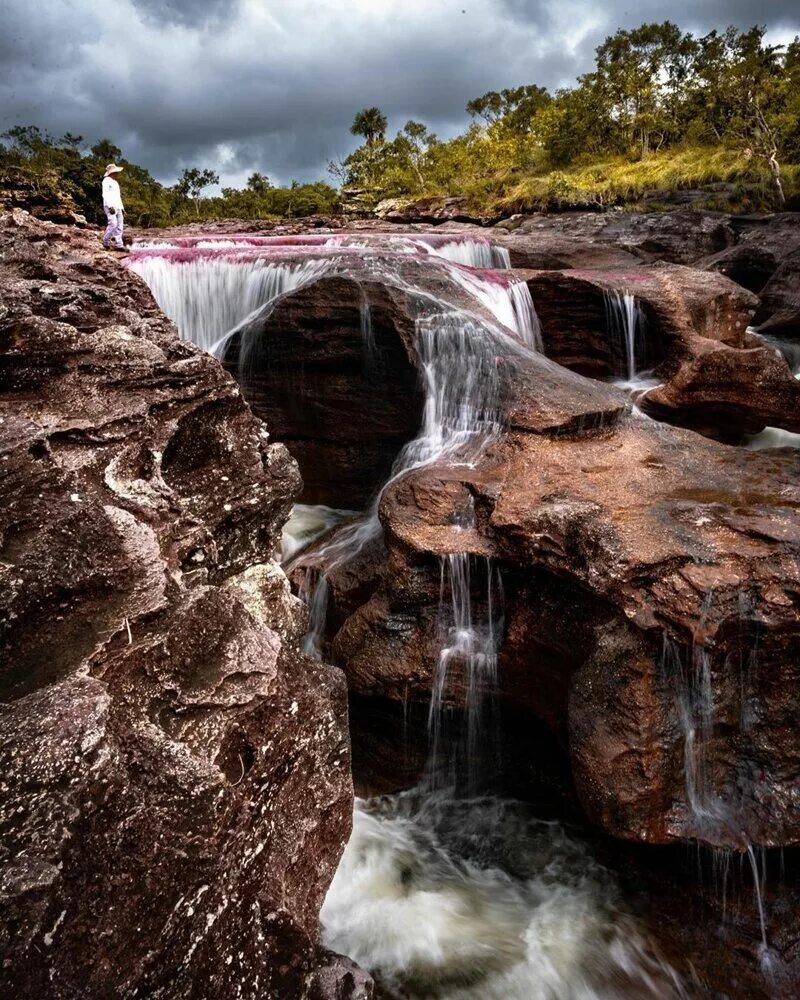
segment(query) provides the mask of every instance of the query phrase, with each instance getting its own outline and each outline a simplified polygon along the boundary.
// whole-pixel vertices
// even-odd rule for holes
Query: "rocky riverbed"
[[[323,914],[326,945],[356,957],[392,996],[514,996],[552,967],[554,996],[582,986],[598,996],[788,996],[796,985],[797,935],[792,859],[779,891],[775,851],[799,844],[800,451],[784,444],[800,431],[794,343],[800,340],[796,271],[800,229],[793,215],[740,219],[705,213],[583,215],[509,220],[491,228],[456,222],[368,221],[308,229],[237,224],[145,234],[125,267],[98,249],[97,234],[40,221],[17,209],[2,216],[0,271],[2,358],[3,865],[3,980],[16,996],[370,997],[370,976],[320,944],[319,913],[350,834],[354,805],[346,695],[351,696],[359,791],[406,792],[389,805],[356,807],[356,830]],[[373,895],[361,931],[347,917],[375,891],[375,871],[357,860],[373,844],[413,915],[417,890],[479,911],[506,888],[492,961],[434,957],[385,938],[400,912]],[[686,842],[744,866],[735,890],[739,917],[723,934],[686,917],[697,947],[687,959],[678,888],[654,874]],[[586,951],[555,962],[542,941],[580,908],[586,920]],[[568,902],[554,924],[541,924],[541,865],[549,850]],[[578,849],[540,825],[543,787],[548,820],[578,824],[592,845]],[[597,864],[621,871],[639,872],[624,907]],[[715,913],[701,882],[689,912]],[[293,508],[301,530],[289,548],[281,533]],[[498,821],[529,847],[513,858]],[[467,813],[485,854],[463,844]],[[492,783],[491,807],[464,806]],[[475,887],[474,866],[496,889]]]

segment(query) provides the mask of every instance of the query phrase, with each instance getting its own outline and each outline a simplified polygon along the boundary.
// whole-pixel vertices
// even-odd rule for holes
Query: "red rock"
[[[297,653],[304,615],[271,555],[300,484],[296,466],[283,445],[268,444],[265,430],[217,362],[178,338],[141,281],[101,250],[95,236],[41,223],[17,211],[0,219],[0,417],[0,584],[2,816],[0,944],[0,991],[4,996],[101,998],[162,993],[190,998],[268,993],[300,998],[313,980],[317,998],[370,996],[366,978],[319,950],[318,911],[350,830],[352,799],[344,685],[338,672]]]

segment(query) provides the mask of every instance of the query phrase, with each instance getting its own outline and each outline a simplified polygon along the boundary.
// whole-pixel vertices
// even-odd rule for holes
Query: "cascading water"
[[[129,266],[146,281],[162,311],[175,322],[182,336],[209,352],[222,336],[236,327],[256,310],[290,289],[294,289],[320,276],[326,268],[326,261],[313,260],[291,265],[258,257],[238,259],[225,256],[187,257],[185,252],[134,255]]]
[[[497,362],[498,355],[521,350],[520,345],[501,331],[464,314],[445,311],[442,303],[420,300],[419,307],[425,313],[416,320],[416,341],[425,399],[420,433],[403,448],[395,461],[390,479],[382,488],[365,518],[341,530],[329,543],[315,551],[309,568],[318,587],[326,574],[355,559],[362,550],[381,536],[378,508],[384,491],[403,474],[445,458],[452,462],[474,463],[488,443],[497,437],[501,427],[500,404],[501,377]],[[323,635],[326,604],[309,582],[309,602],[312,616],[309,632],[315,642],[308,645],[307,652],[321,655],[316,640]]]
[[[607,328],[609,333],[616,378],[632,386],[637,386],[637,376],[640,375],[646,354],[646,317],[644,312],[633,293],[608,290],[604,294]]]
[[[378,977],[390,995],[416,1000],[512,1000],[680,998],[687,994],[673,969],[656,955],[634,920],[624,912],[614,880],[558,823],[539,820],[525,804],[488,795],[498,758],[491,709],[497,681],[497,654],[502,635],[502,591],[499,574],[490,561],[459,553],[441,557],[440,647],[429,711],[430,751],[423,781],[415,790],[370,801],[356,800],[353,832],[320,914],[325,944],[347,954]],[[462,703],[460,719],[451,703],[455,697]]]
[[[688,816],[687,836],[704,836],[711,840],[740,840],[740,831],[736,830],[735,817],[728,805],[714,793],[709,757],[714,725],[714,701],[710,652],[701,645],[693,645],[688,656],[671,639],[664,637],[662,658],[664,677],[677,679],[677,701],[684,741],[684,771]]]
[[[353,520],[359,516],[359,512],[332,508],[322,505],[295,504],[290,518],[284,526],[282,536],[280,557],[282,563],[289,563],[297,554],[310,545],[319,537],[344,522]]]
[[[496,754],[491,724],[486,726],[486,715],[490,710],[497,682],[497,654],[502,631],[502,584],[499,574],[489,559],[481,560],[482,565],[474,566],[472,557],[465,553],[455,553],[440,558],[440,648],[429,709],[428,723],[430,748],[425,784],[432,791],[443,788],[458,789],[462,793],[475,794],[480,776],[485,777],[492,771],[491,760]],[[454,720],[449,707],[449,699],[455,693],[463,709]],[[477,605],[473,599],[473,584],[477,577],[482,599]]]
[[[324,942],[378,974],[384,987],[412,1000],[567,1000],[605,1000],[684,996],[680,982],[623,908],[614,879],[592,858],[590,851],[555,822],[541,821],[528,806],[489,794],[494,760],[492,713],[503,628],[500,572],[491,562],[458,552],[442,556],[438,653],[430,709],[430,755],[422,785],[410,792],[356,804],[353,833],[322,910]],[[502,428],[503,371],[537,343],[535,317],[526,285],[474,272],[448,257],[449,251],[428,256],[480,306],[471,314],[418,289],[395,273],[394,280],[416,302],[416,350],[425,395],[420,433],[400,451],[390,481],[436,461],[473,464]],[[325,625],[327,574],[382,538],[377,498],[367,516],[339,528],[330,540],[314,547],[309,541],[339,520],[339,512],[302,512],[284,537],[283,558],[308,567],[312,615],[305,650],[318,656]],[[240,361],[259,325],[245,320],[256,309],[270,308],[271,294],[255,297],[205,321],[191,313],[187,280],[178,296],[183,334],[206,342],[238,326]],[[245,294],[245,287],[232,285],[198,290],[206,310],[222,309],[213,294]],[[385,283],[392,266],[376,255],[359,273],[368,282],[372,267]],[[362,342],[368,356],[373,334],[367,297],[361,311]],[[240,262],[254,271],[286,265],[262,256],[254,259],[241,254]],[[145,265],[143,277],[158,280],[158,265]],[[336,258],[326,257],[322,264],[328,273]]]
[[[719,794],[714,785],[712,750],[715,725],[720,725],[715,706],[711,651],[702,645],[694,643],[687,653],[666,635],[663,641],[662,665],[665,684],[675,692],[683,737],[685,786],[687,814],[684,835],[713,844],[735,845],[740,858],[743,851],[750,863],[761,938],[759,953],[762,969],[771,975],[777,967],[774,955],[768,944],[764,891],[766,869],[759,875],[754,849],[741,825],[740,810],[731,795]],[[731,874],[731,846],[707,846],[704,851],[710,856],[714,882],[719,884],[723,920],[727,909],[728,881]],[[756,666],[755,647],[740,653],[740,673],[739,696],[741,700],[739,723],[743,733],[749,729],[751,722],[748,696]],[[698,628],[703,631],[705,617],[710,607],[711,595],[706,595]],[[743,593],[740,597],[740,614],[743,623],[747,616],[747,599]],[[703,877],[702,865],[698,874]]]

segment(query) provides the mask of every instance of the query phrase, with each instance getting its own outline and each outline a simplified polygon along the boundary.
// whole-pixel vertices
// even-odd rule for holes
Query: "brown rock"
[[[617,271],[524,272],[540,318],[547,356],[579,373],[604,379],[619,371],[620,357],[608,331],[607,293],[632,291],[646,316],[646,345],[641,363],[663,381],[639,397],[638,405],[652,417],[691,428],[709,436],[733,442],[771,425],[795,431],[800,410],[800,387],[783,358],[745,332],[756,304],[755,298],[725,277],[671,264]]]
[[[314,996],[367,998],[365,977],[319,952],[317,913],[349,832],[352,802],[344,686],[337,670],[305,660],[295,648],[304,618],[281,572],[271,561],[281,527],[300,487],[296,466],[282,445],[273,445],[220,365],[178,337],[140,281],[101,251],[94,237],[14,213],[0,218],[0,345],[0,641],[2,648],[0,847],[0,993],[14,997],[217,996],[276,994],[287,998]]]
[[[416,431],[422,404],[419,392],[417,371],[409,356],[414,326],[405,294],[373,282],[363,285],[349,277],[324,277],[313,284],[283,296],[248,336],[253,339],[246,366],[239,370],[240,339],[233,338],[226,353],[226,365],[239,378],[243,392],[256,413],[265,420],[276,438],[289,446],[300,464],[304,485],[302,500],[344,508],[365,507],[381,483],[387,479],[397,452]],[[362,307],[369,302],[372,342],[367,344],[362,327]]]
[[[511,385],[509,429],[474,469],[436,465],[406,475],[386,489],[380,509],[388,551],[386,566],[361,606],[333,628],[332,656],[345,669],[352,693],[402,701],[428,699],[441,642],[439,609],[441,562],[457,551],[472,554],[475,616],[486,602],[484,560],[490,555],[504,579],[504,640],[500,648],[499,680],[502,696],[544,718],[568,748],[579,798],[592,819],[617,836],[660,842],[690,836],[718,843],[796,843],[800,835],[792,802],[800,770],[800,756],[787,739],[783,720],[797,710],[795,666],[800,640],[798,621],[798,456],[746,453],[627,414],[619,392],[563,373],[542,358],[520,364]],[[713,677],[715,713],[701,751],[707,757],[705,784],[700,790],[686,787],[687,735],[681,721],[683,700],[698,697],[690,675],[699,649],[705,650]],[[457,704],[464,701],[467,679],[455,672],[444,696]],[[471,505],[475,527],[464,527],[460,512]],[[711,802],[706,817],[696,802]],[[765,790],[760,774],[771,775]]]

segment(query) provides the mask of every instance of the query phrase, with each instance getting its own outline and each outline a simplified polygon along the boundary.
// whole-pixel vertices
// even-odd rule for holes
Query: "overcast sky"
[[[327,161],[346,155],[355,143],[348,130],[354,113],[367,104],[381,106],[395,130],[411,117],[425,122],[443,138],[464,127],[466,101],[488,90],[530,82],[557,88],[591,67],[594,47],[617,28],[663,19],[665,7],[659,0],[437,0],[2,0],[0,15],[0,132],[15,124],[36,124],[57,134],[72,130],[92,140],[105,135],[122,147],[125,158],[145,165],[161,182],[172,183],[185,165],[209,166],[219,171],[223,184],[242,184],[251,170],[262,170],[275,182],[326,178]],[[800,4],[795,0],[671,0],[668,17],[688,30],[703,32],[717,26],[767,24],[772,41],[785,42],[800,32]]]

